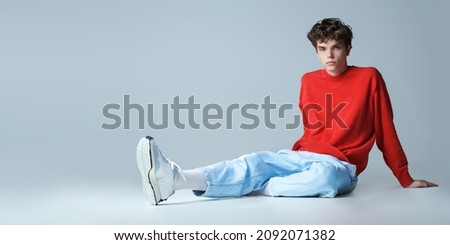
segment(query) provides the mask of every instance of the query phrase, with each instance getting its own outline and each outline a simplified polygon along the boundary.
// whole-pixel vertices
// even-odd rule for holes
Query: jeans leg
[[[242,196],[251,192],[264,188],[272,177],[277,176],[287,176],[301,171],[301,165],[285,154],[264,151],[260,152],[247,154],[232,160],[219,162],[202,168],[205,174],[207,185],[206,191],[194,191],[195,195],[200,195],[208,197],[235,197]]]
[[[357,181],[355,174],[356,167],[348,163],[339,160],[331,156],[307,152],[286,150],[282,150],[277,153],[265,151],[244,155],[236,159],[220,162],[201,168],[205,175],[207,186],[206,191],[194,191],[195,195],[200,195],[208,197],[235,197],[242,196],[254,191],[263,190],[263,193],[272,196],[287,196],[300,197],[310,196],[333,197],[339,194],[350,192],[355,188]]]

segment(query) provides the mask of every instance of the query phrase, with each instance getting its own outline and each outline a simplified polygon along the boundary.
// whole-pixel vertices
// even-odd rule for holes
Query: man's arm
[[[408,166],[408,162],[396,132],[393,120],[393,114],[392,107],[387,89],[384,81],[380,73],[377,71],[378,86],[375,95],[375,120],[376,141],[379,148],[383,153],[384,159],[395,175],[403,187],[412,188],[437,187],[437,184],[421,179],[414,179],[409,175]]]
[[[402,187],[409,187],[414,182],[414,178],[410,177],[408,166],[408,161],[402,147],[394,125],[393,116],[394,118],[391,102],[384,79],[379,71],[375,69],[376,88],[374,92],[374,126],[376,138],[376,143],[381,152],[383,153],[383,157],[386,163],[400,183]]]

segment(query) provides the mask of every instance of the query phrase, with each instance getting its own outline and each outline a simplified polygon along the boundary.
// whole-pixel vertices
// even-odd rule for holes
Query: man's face
[[[316,52],[318,58],[324,67],[324,68],[330,75],[335,76],[339,75],[347,69],[347,57],[350,52],[351,46],[347,46],[341,41],[331,40],[323,42],[318,42]]]

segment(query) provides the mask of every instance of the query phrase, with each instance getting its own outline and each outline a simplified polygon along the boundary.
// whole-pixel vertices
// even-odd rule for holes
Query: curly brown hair
[[[317,48],[317,42],[325,42],[331,40],[343,41],[346,46],[351,46],[351,42],[353,37],[353,34],[350,26],[346,24],[338,18],[325,18],[325,19],[318,21],[311,29],[308,33],[307,36],[310,41],[315,48]]]

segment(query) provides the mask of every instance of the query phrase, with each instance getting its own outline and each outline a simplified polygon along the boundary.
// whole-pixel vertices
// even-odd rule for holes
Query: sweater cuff
[[[413,182],[414,180],[410,175],[408,171],[407,171],[401,175],[398,179],[402,187],[406,188],[406,187],[410,186]]]

